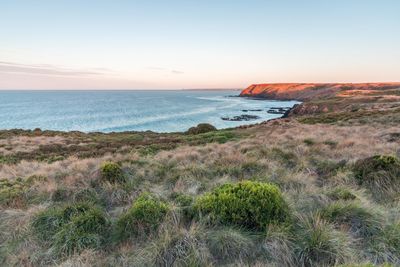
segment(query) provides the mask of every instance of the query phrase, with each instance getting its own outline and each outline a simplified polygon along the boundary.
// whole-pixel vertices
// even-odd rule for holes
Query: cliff
[[[275,100],[294,100],[305,101],[318,98],[323,98],[335,96],[341,94],[341,96],[347,95],[360,94],[364,92],[373,93],[376,91],[400,88],[400,83],[272,83],[268,84],[254,84],[243,90],[239,95],[243,97],[250,97],[263,98]]]

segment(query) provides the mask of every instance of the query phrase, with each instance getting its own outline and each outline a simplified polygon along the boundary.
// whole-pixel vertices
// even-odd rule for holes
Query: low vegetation
[[[102,164],[101,169],[101,175],[103,180],[112,183],[121,183],[125,181],[123,172],[120,165],[116,163],[110,162],[106,162]]]
[[[160,134],[151,132],[93,133],[13,130],[0,132],[0,266],[301,266],[400,266],[400,189],[400,151],[398,102],[396,97],[375,96],[378,100],[352,97],[314,100],[305,104],[321,105],[317,113],[298,114],[287,118],[235,129],[216,130],[208,125],[200,125],[185,133]],[[328,105],[326,113],[322,105]]]
[[[140,235],[143,237],[155,232],[164,218],[169,209],[167,204],[157,199],[153,196],[148,194],[142,194],[125,213],[121,215],[116,224],[116,230],[118,238],[122,239],[127,238],[131,236],[136,236]]]
[[[36,215],[32,223],[33,232],[47,245],[54,254],[62,256],[68,256],[88,248],[97,249],[101,247],[106,237],[109,223],[105,214],[101,209],[94,207],[92,203],[76,203],[62,207],[51,207]]]
[[[201,123],[194,127],[192,127],[187,130],[187,134],[192,134],[190,135],[205,133],[218,130],[212,125],[207,123]]]
[[[269,224],[276,223],[281,223],[288,219],[289,215],[288,207],[283,198],[279,188],[272,184],[248,181],[235,184],[227,183],[200,197],[198,199],[195,206],[202,213],[210,215],[212,220],[222,224],[232,224],[251,229],[257,229],[261,230],[266,228]]]
[[[389,198],[397,198],[400,191],[400,159],[395,156],[389,155],[376,155],[374,156],[365,158],[357,161],[354,166],[354,171],[355,177],[360,185],[367,187],[371,191],[375,198],[385,201]]]

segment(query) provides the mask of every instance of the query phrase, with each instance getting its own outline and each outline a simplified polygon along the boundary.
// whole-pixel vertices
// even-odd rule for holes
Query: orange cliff
[[[267,84],[254,84],[243,90],[239,95],[243,97],[252,97],[276,100],[293,100],[306,101],[311,99],[328,97],[333,96],[346,91],[351,91],[355,92],[360,91],[371,91],[395,89],[400,88],[400,83],[271,83]]]

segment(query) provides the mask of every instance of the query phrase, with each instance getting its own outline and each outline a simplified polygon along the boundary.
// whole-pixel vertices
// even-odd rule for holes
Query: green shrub
[[[270,223],[275,223],[284,222],[288,217],[288,207],[278,187],[272,184],[248,181],[244,181],[236,184],[229,183],[221,186],[197,199],[195,206],[202,214],[209,214],[212,220],[224,224],[234,224],[246,227],[252,229],[264,229]]]
[[[0,179],[0,206],[11,207],[15,207],[20,208],[26,205],[26,194],[30,186],[27,182],[24,181],[20,178],[14,180],[4,179]]]
[[[193,198],[192,196],[181,193],[175,193],[173,197],[174,200],[179,206],[183,207],[190,206],[193,202]]]
[[[149,194],[142,194],[133,204],[130,209],[119,218],[116,225],[116,233],[118,238],[123,239],[127,238],[131,236],[137,236],[145,234],[150,234],[156,230],[164,218],[169,209],[168,205],[162,201]]]
[[[125,181],[125,178],[122,170],[120,165],[116,163],[112,162],[104,162],[101,167],[101,175],[103,180],[112,183],[121,183]]]
[[[40,239],[48,243],[56,254],[69,255],[87,248],[98,248],[103,241],[109,224],[108,220],[103,211],[93,206],[89,203],[77,203],[61,207],[53,207],[45,210],[36,215],[32,222],[32,226],[34,231]]]
[[[189,134],[193,135],[198,134],[205,133],[217,130],[213,125],[206,123],[201,123],[197,125],[197,126],[189,128],[186,133]]]
[[[217,130],[219,131],[214,131],[200,134],[196,135],[188,135],[184,138],[189,144],[193,145],[197,145],[211,143],[221,143],[219,144],[225,143],[229,141],[238,139],[241,136],[235,132],[231,130]]]

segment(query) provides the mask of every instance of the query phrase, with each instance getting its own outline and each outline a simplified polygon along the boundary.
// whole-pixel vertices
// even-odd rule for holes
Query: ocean
[[[215,90],[133,91],[113,91],[0,91],[0,129],[33,129],[69,131],[98,132],[144,131],[149,130],[157,132],[172,132],[183,131],[200,123],[210,123],[219,129],[234,127],[241,125],[257,123],[282,116],[278,114],[270,114],[266,111],[272,107],[292,107],[297,101],[280,101],[258,100],[236,97],[241,92],[237,90]],[[251,121],[227,121],[220,118],[239,116],[244,114],[260,116],[259,118]]]

